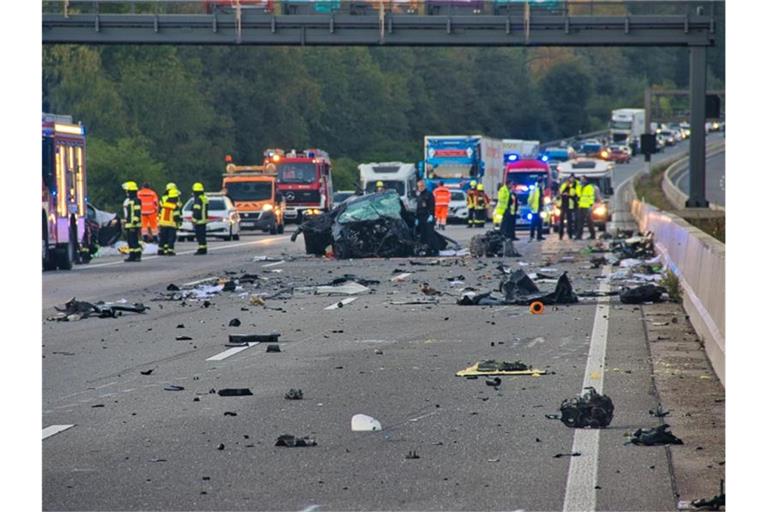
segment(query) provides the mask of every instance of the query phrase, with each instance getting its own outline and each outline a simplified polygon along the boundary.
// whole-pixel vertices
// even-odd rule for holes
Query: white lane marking
[[[413,273],[402,273],[390,279],[393,282],[398,282],[403,280],[412,274]]]
[[[240,352],[259,344],[259,342],[253,342],[241,347],[234,347],[206,359],[206,361],[219,361],[227,358]]]
[[[341,300],[329,306],[324,308],[324,310],[332,310],[340,308],[339,303],[343,306],[348,304],[356,300],[357,300],[358,297],[354,297],[350,298],[346,298]]]
[[[283,264],[285,263],[284,259],[279,261],[262,265],[262,268],[267,268]]]
[[[42,438],[43,440],[54,435],[69,429],[76,425],[52,425],[47,427],[42,430]]]
[[[572,452],[580,452],[582,456],[570,458],[570,463],[563,509],[564,512],[576,511],[583,512],[596,510],[596,494],[595,487],[597,479],[600,429],[575,429]],[[601,393],[603,388],[603,371],[607,340],[610,307],[609,302],[609,297],[598,297],[588,358],[583,381],[583,387],[591,386]],[[604,292],[610,291],[610,286],[606,279],[599,284],[599,291]],[[611,266],[603,266],[602,276],[607,276],[611,270]]]
[[[255,241],[243,242],[218,246],[209,246],[208,251],[211,252],[236,247],[241,247],[260,244],[269,244],[276,241],[288,239],[290,236],[279,236]],[[74,266],[72,270],[82,271],[91,268],[96,268],[108,266],[121,265],[126,263],[121,259],[117,261],[84,265]],[[177,253],[177,256],[193,254],[197,249]],[[157,255],[142,257],[142,261],[154,259],[160,257]]]

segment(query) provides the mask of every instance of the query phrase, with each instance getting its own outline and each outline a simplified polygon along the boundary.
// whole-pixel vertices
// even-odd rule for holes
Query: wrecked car
[[[434,238],[434,247],[420,242],[416,233],[416,220],[414,214],[408,211],[395,191],[388,190],[383,192],[370,194],[346,201],[329,212],[314,217],[301,224],[291,238],[294,242],[299,234],[304,234],[306,254],[325,255],[329,246],[337,259],[381,257],[434,256],[447,247],[449,241],[453,241],[436,232]]]
[[[574,398],[563,400],[560,407],[561,414],[559,416],[555,415],[545,415],[549,419],[558,419],[567,426],[573,428],[603,428],[608,426],[613,419],[614,407],[612,400],[606,395],[602,395],[596,391],[594,387],[587,387],[582,395]]]

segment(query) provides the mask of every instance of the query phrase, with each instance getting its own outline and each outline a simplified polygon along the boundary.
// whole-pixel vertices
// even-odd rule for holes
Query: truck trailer
[[[470,186],[471,181],[483,183],[486,193],[490,196],[495,197],[498,186],[502,183],[504,170],[502,141],[481,135],[461,136],[425,136],[425,159],[422,166],[428,189],[433,191],[439,181],[443,181],[447,187],[466,191]]]
[[[645,132],[645,109],[638,109],[624,108],[612,111],[610,127],[610,139],[612,143],[626,145],[632,149],[633,155],[639,150],[639,143],[641,135]]]

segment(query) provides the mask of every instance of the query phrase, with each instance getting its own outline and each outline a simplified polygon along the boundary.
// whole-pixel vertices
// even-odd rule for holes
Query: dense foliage
[[[651,83],[675,89],[688,85],[688,58],[685,49],[445,48],[323,48],[96,46],[56,46],[43,48],[43,108],[53,113],[68,114],[83,122],[89,133],[89,184],[91,200],[99,206],[114,208],[121,196],[119,185],[123,179],[149,180],[158,189],[171,179],[188,192],[193,181],[202,180],[209,189],[219,189],[225,154],[232,154],[238,163],[259,163],[266,147],[296,148],[317,147],[327,150],[335,161],[335,188],[353,188],[358,162],[390,160],[416,161],[421,158],[424,134],[482,134],[502,138],[552,139],[607,127],[611,109],[642,106],[644,88]],[[710,88],[724,86],[724,51],[710,51]],[[659,102],[657,116],[670,116],[687,105],[684,98],[675,103],[666,98]]]

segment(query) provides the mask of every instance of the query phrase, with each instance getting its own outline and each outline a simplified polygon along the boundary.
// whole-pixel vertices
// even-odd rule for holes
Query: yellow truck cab
[[[284,233],[284,223],[285,199],[277,189],[277,174],[274,164],[268,163],[264,165],[237,165],[232,163],[232,159],[228,154],[225,160],[227,163],[223,177],[222,190],[233,202],[241,218],[240,227],[244,229],[268,231],[272,234]]]

